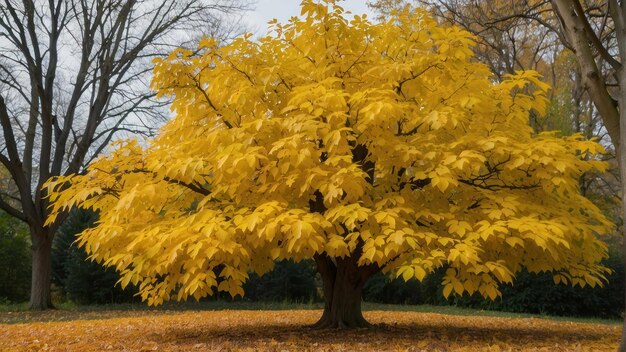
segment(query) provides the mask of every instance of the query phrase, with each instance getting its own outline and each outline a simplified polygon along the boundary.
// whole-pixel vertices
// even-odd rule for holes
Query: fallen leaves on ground
[[[532,318],[507,318],[456,316],[428,313],[381,311],[365,311],[365,317],[377,326],[370,329],[348,330],[312,330],[306,326],[314,323],[322,312],[317,310],[261,311],[223,310],[217,311],[101,311],[87,313],[57,312],[31,313],[25,312],[0,314],[0,335],[0,351],[272,351],[616,351],[620,333],[620,325],[580,323]],[[36,322],[5,324],[12,321],[10,315],[31,314],[32,320],[49,320]]]

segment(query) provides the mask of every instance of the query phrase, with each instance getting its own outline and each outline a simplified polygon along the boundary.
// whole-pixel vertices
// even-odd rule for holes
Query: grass
[[[38,312],[28,312],[28,303],[14,304],[0,304],[0,323],[18,323],[36,321],[64,321],[71,320],[75,317],[82,319],[98,319],[99,313],[126,311],[135,311],[147,314],[157,314],[186,311],[215,311],[230,310],[253,311],[257,310],[270,311],[303,310],[315,310],[323,308],[323,303],[310,302],[306,303],[278,302],[259,302],[237,301],[233,302],[221,300],[216,301],[188,302],[169,302],[159,307],[149,307],[142,303],[109,304],[105,305],[80,305],[70,302],[58,303],[56,314],[45,314]],[[595,324],[614,325],[622,324],[620,319],[608,319],[580,317],[554,316],[475,309],[451,306],[413,305],[395,305],[363,302],[363,311],[415,312],[420,313],[431,313],[455,316],[483,317],[522,318],[533,318],[569,322],[591,323]]]
[[[393,305],[369,303],[364,303],[364,310],[374,310],[397,311],[411,312],[432,313],[457,316],[478,316],[493,317],[516,318],[532,318],[552,320],[599,324],[618,325],[623,322],[619,319],[608,319],[589,317],[553,316],[542,314],[519,313],[502,311],[486,310],[453,306],[414,305]]]

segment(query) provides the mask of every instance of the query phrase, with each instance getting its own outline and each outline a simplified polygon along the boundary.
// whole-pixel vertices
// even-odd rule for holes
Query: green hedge
[[[28,231],[25,225],[19,221],[0,210],[0,302],[10,302],[17,303],[29,300],[31,277],[31,244]]]
[[[53,274],[53,282],[61,288],[65,298],[79,304],[125,303],[140,300],[134,296],[137,291],[134,287],[130,286],[123,290],[116,283],[119,279],[119,274],[111,268],[106,269],[101,265],[88,259],[88,254],[74,243],[76,235],[93,224],[97,219],[97,215],[93,212],[82,210],[74,210],[61,227],[55,239],[53,246],[52,266]]]
[[[381,274],[377,275],[369,280],[364,289],[364,299],[371,302],[405,304],[455,305],[457,306],[525,313],[570,316],[610,318],[623,316],[624,308],[624,269],[620,252],[616,249],[611,249],[609,258],[603,264],[614,271],[608,278],[609,282],[603,287],[587,287],[583,288],[566,285],[555,285],[550,273],[535,274],[523,271],[518,274],[512,285],[506,285],[501,288],[502,296],[494,301],[484,299],[479,295],[450,296],[448,300],[443,297],[441,282],[446,269],[440,269],[426,278],[422,283],[413,280],[406,283],[400,279],[391,279]]]
[[[318,299],[316,287],[314,263],[310,260],[297,263],[291,261],[285,260],[276,262],[274,270],[262,276],[254,274],[250,274],[249,280],[244,284],[245,299],[253,301],[294,302],[309,302]]]

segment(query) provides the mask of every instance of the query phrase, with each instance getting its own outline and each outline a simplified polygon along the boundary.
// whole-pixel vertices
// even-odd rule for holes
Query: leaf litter
[[[617,349],[621,325],[572,322],[532,318],[516,318],[457,316],[429,313],[386,311],[367,311],[364,316],[376,326],[370,329],[344,330],[313,330],[309,328],[322,313],[318,310],[248,311],[238,310],[195,311],[126,311],[81,312],[69,311],[0,313],[0,351],[493,351],[613,351]]]

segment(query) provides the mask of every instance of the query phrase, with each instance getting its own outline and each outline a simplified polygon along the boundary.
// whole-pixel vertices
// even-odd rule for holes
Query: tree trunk
[[[323,283],[323,288],[325,304],[322,316],[317,323],[312,326],[315,328],[360,328],[372,326],[364,318],[361,311],[362,291],[364,285],[368,278],[378,271],[378,266],[358,266],[357,261],[358,256],[353,257],[331,259],[330,257],[323,255],[316,255],[315,259],[318,271],[321,275]]]
[[[626,70],[623,66],[618,72],[620,88],[618,100],[620,119],[620,140],[618,152],[618,163],[620,171],[620,176],[622,203],[622,219],[626,219]],[[626,315],[623,321],[623,325],[620,345],[618,350],[621,352],[626,352]],[[623,263],[626,268],[626,225],[622,225],[622,231],[623,235],[622,242],[622,249]],[[626,300],[626,289],[624,299]],[[625,281],[626,279],[626,271],[625,273]]]
[[[29,306],[30,310],[38,310],[53,309],[51,298],[51,263],[52,241],[53,236],[41,229],[31,229],[32,247],[32,259],[31,296]]]

